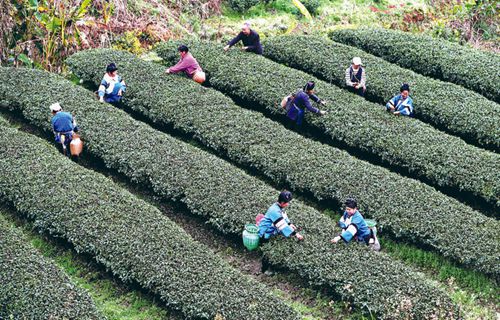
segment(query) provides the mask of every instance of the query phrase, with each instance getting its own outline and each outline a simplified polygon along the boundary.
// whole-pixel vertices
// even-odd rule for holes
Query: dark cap
[[[349,208],[357,208],[357,203],[355,199],[353,198],[347,198],[345,202],[345,206]]]
[[[178,51],[181,52],[188,52],[189,50],[187,46],[183,44],[184,45],[181,45],[178,47]]]
[[[107,72],[113,72],[117,70],[118,70],[118,69],[115,63],[111,63],[107,66],[106,71]]]
[[[281,203],[287,203],[291,201],[292,199],[292,193],[290,191],[284,190],[280,193],[280,194],[278,198],[278,202]]]
[[[309,83],[308,81],[304,87],[304,91],[308,91],[313,90],[315,86],[315,82],[313,81],[309,81]]]
[[[409,91],[410,90],[409,85],[408,83],[403,83],[400,89],[400,92],[408,90],[406,91]]]

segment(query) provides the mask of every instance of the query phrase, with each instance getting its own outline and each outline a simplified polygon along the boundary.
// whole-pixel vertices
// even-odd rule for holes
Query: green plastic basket
[[[250,233],[255,234],[257,234],[259,229],[257,225],[253,224],[246,224],[245,226],[245,230]]]
[[[259,239],[258,232],[259,228],[254,224],[246,224],[242,235],[243,241],[244,246],[250,251],[256,249],[259,245],[260,237]]]

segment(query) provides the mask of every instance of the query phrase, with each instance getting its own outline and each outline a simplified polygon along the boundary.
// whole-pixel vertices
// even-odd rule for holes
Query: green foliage
[[[108,167],[116,169],[133,181],[150,186],[159,198],[181,201],[192,212],[206,217],[208,222],[222,232],[241,235],[242,226],[264,210],[276,199],[278,191],[215,156],[175,139],[131,118],[122,111],[108,105],[98,103],[91,93],[56,76],[35,70],[0,69],[0,100],[12,102],[14,108],[21,110],[30,123],[50,131],[46,108],[39,108],[53,101],[61,101],[65,109],[74,113],[83,129],[83,136],[92,155],[102,159]],[[378,254],[361,245],[332,246],[329,241],[336,226],[331,220],[317,211],[296,201],[289,213],[297,225],[303,226],[307,233],[307,240],[299,243],[293,239],[277,238],[261,247],[271,263],[285,267],[316,285],[334,289],[337,295],[364,312],[368,310],[384,319],[397,319],[411,316],[423,318],[435,317],[448,318],[456,317],[459,311],[442,292],[403,265],[390,259],[384,253]],[[196,274],[199,279],[195,285],[176,282],[177,273],[161,278],[173,282],[171,290],[180,291],[179,295],[197,293],[202,283],[212,288],[216,279],[221,279],[231,288],[238,291],[240,287],[238,280],[212,271],[203,258],[185,254],[186,250],[177,250],[182,252],[182,259],[189,259],[213,275],[205,279],[195,267],[176,269]],[[140,247],[148,245],[166,248],[165,239],[171,240],[176,233],[162,225],[154,227],[142,221],[138,221],[138,226],[121,225],[109,230],[109,234],[117,233],[132,237]],[[228,314],[226,318],[268,318],[289,319],[294,317],[289,310],[279,309],[277,302],[252,304],[239,310],[238,315]],[[150,217],[144,213],[144,205],[132,204],[106,191],[107,199],[116,199],[117,205],[123,205],[124,209],[113,211],[131,215],[135,219]],[[92,59],[83,53],[70,59],[70,65],[86,63],[102,68],[107,64],[108,60]],[[145,84],[159,67],[151,64],[136,74]],[[229,306],[236,304],[235,293],[227,292],[215,305],[228,304],[224,309],[229,314]],[[150,97],[146,102],[153,105],[158,102],[158,86],[155,91],[148,90]],[[157,279],[160,271],[149,265],[147,279]],[[114,239],[106,242],[106,248],[115,244],[124,250],[130,247],[121,245],[125,241]],[[100,78],[99,69],[90,68],[85,78]],[[80,201],[93,203],[95,197],[78,195]],[[162,238],[144,239],[156,235],[151,230],[165,231]],[[81,231],[94,230],[93,226],[78,224]],[[120,262],[134,265],[140,258],[129,262],[128,257]],[[273,316],[264,315],[267,306],[273,310]],[[197,85],[199,95],[210,92]],[[38,90],[30,90],[35,78]],[[130,90],[144,90],[144,87],[130,87]],[[79,183],[81,190],[91,189]],[[38,160],[36,164],[46,164],[47,161]],[[47,184],[33,181],[34,186]],[[205,291],[202,296],[192,297],[198,299],[207,296]],[[48,181],[55,176],[44,175]],[[265,296],[255,290],[256,296]],[[198,99],[197,95],[191,94],[192,99]],[[163,223],[157,216],[153,220]],[[119,65],[123,72],[126,65]],[[28,207],[33,204],[23,201]],[[183,286],[191,285],[189,290]],[[221,127],[216,130],[228,130]]]
[[[418,35],[391,30],[362,28],[357,30],[347,29],[334,31],[331,35],[333,40],[346,44],[355,46],[374,54],[388,61],[422,74],[458,84],[475,91],[495,101],[500,103],[500,89],[498,85],[498,75],[495,70],[500,70],[500,54],[475,50],[445,41],[434,39],[428,36]]]
[[[284,113],[277,105],[283,97],[295,91],[309,80],[315,80],[320,97],[331,103],[325,108],[331,112],[322,118],[306,112],[306,122],[316,135],[321,135],[339,144],[374,155],[388,165],[401,167],[408,170],[412,175],[430,181],[433,185],[467,191],[475,195],[483,198],[497,208],[500,202],[499,155],[469,145],[459,138],[447,135],[426,124],[407,117],[396,117],[386,112],[379,106],[304,73],[284,66],[256,55],[233,51],[227,54],[220,54],[221,47],[204,43],[197,43],[190,46],[191,50],[209,76],[210,84],[215,88],[232,96],[244,101],[268,114]],[[164,58],[172,62],[172,43],[158,46],[157,52]],[[387,189],[391,195],[401,188]],[[407,202],[406,195],[401,200],[402,204]],[[415,191],[410,196],[415,197]],[[426,203],[423,198],[420,203]]]
[[[72,70],[80,77],[97,85],[100,80],[100,63],[115,61],[120,65],[121,71],[129,86],[124,104],[150,118],[152,122],[172,126],[194,136],[205,145],[225,154],[234,161],[259,171],[274,181],[283,182],[298,190],[311,192],[318,200],[326,199],[341,202],[350,195],[355,195],[367,215],[375,217],[383,228],[402,238],[425,245],[455,260],[487,273],[498,274],[499,270],[495,258],[499,253],[494,244],[481,236],[485,228],[496,234],[500,234],[500,224],[414,180],[403,178],[386,170],[358,160],[344,152],[303,137],[282,127],[258,113],[240,108],[228,98],[213,90],[201,87],[190,80],[172,75],[164,76],[164,68],[140,60],[129,54],[111,51],[86,51],[72,56],[68,61]],[[168,43],[161,51],[176,53],[177,43]],[[411,198],[404,192],[385,192],[382,190],[412,190]],[[429,221],[434,216],[440,216],[439,226],[434,226]],[[465,233],[469,234],[467,241],[448,241],[460,237]],[[202,56],[198,46],[191,46],[199,60]],[[484,249],[480,253],[475,249],[478,244]],[[207,56],[200,59],[207,63]],[[485,258],[485,251],[490,258]]]
[[[440,128],[444,128],[451,133],[470,140],[481,146],[494,149],[500,147],[500,117],[496,111],[498,104],[474,92],[457,85],[435,80],[405,69],[352,47],[332,42],[322,38],[309,36],[289,36],[265,39],[265,56],[273,60],[314,75],[326,81],[345,88],[345,71],[354,56],[360,56],[367,71],[367,95],[368,99],[384,104],[397,93],[402,83],[409,83],[417,117]],[[477,186],[476,194],[482,192],[482,187]],[[480,153],[485,152],[475,149],[469,149]]]
[[[167,310],[158,303],[156,298],[132,287],[122,283],[108,273],[102,271],[100,267],[93,261],[90,261],[87,256],[78,254],[72,249],[66,247],[53,239],[34,230],[32,224],[25,219],[18,219],[12,216],[15,212],[11,212],[10,218],[23,223],[23,231],[36,249],[45,257],[54,260],[54,263],[64,270],[65,272],[77,286],[86,290],[92,298],[98,310],[109,320],[120,320],[124,319],[137,320],[143,319],[152,320],[160,319],[164,320],[171,319]]]
[[[155,208],[118,187],[108,178],[79,166],[61,155],[55,148],[38,138],[10,128],[0,127],[0,153],[9,156],[0,158],[0,197],[11,203],[19,213],[27,215],[35,221],[35,226],[56,236],[63,237],[72,243],[77,251],[87,253],[126,282],[132,280],[156,294],[172,309],[178,309],[188,318],[213,318],[219,313],[227,319],[271,319],[298,318],[289,308],[266,292],[265,287],[231,267],[207,248],[190,238],[184,231]],[[82,96],[79,112],[94,113],[94,118],[103,117],[102,106],[90,103],[85,91],[71,90],[72,84],[58,78],[51,79],[67,85],[65,93],[76,98]],[[32,105],[43,124],[47,118],[45,108],[40,108],[46,101],[34,99]],[[43,87],[41,74],[25,73],[25,84],[38,78],[37,84]],[[91,127],[81,120],[83,127],[89,131],[88,139],[92,141]],[[7,274],[0,271],[0,277]],[[44,88],[49,91],[50,86]]]
[[[127,31],[123,34],[118,37],[113,43],[113,49],[125,50],[138,55],[143,52],[139,38],[141,36],[141,32],[137,31]]]
[[[392,257],[396,257],[401,260],[408,262],[432,273],[439,281],[444,282],[454,281],[460,285],[460,287],[465,288],[480,298],[490,299],[496,303],[500,302],[500,288],[490,279],[475,271],[463,269],[448,261],[435,253],[422,250],[406,244],[396,243],[386,238],[383,242],[385,248]]]
[[[309,13],[313,16],[314,16],[318,15],[319,11],[319,6],[320,8],[321,4],[319,0],[301,0],[302,3]]]
[[[103,319],[102,315],[99,314],[93,302],[86,292],[76,287],[63,272],[51,261],[45,258],[31,245],[26,237],[18,230],[7,222],[0,211],[0,319]],[[5,141],[4,131],[15,133],[15,129],[6,129],[2,127],[1,139]],[[4,187],[3,182],[0,186]]]
[[[232,9],[237,12],[238,12],[242,13],[246,11],[250,8],[258,4],[260,0],[227,0],[230,7]]]
[[[81,45],[80,27],[86,23],[87,13],[92,0],[58,2],[43,0],[23,0],[13,2],[15,17],[14,15],[15,26],[12,31],[14,39],[17,41],[16,51],[29,53],[30,57],[40,63],[45,69],[56,71],[60,71],[61,63],[64,58],[70,53],[75,51]]]

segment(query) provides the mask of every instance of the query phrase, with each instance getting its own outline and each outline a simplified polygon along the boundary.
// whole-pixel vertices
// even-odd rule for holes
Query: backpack
[[[281,107],[288,113],[290,109],[293,105],[295,99],[296,93],[293,93],[289,95],[284,97],[281,102]]]
[[[265,215],[261,213],[257,215],[255,219],[256,225],[259,226],[260,222],[265,216]]]

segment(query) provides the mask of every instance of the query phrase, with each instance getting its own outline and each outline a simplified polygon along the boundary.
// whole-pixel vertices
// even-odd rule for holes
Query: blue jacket
[[[389,101],[386,105],[386,106],[388,110],[392,104],[395,108],[395,111],[399,111],[401,115],[409,116],[413,114],[414,109],[413,108],[413,102],[410,96],[403,100],[401,94],[398,94]]]
[[[73,131],[74,127],[73,122],[73,118],[71,114],[67,112],[59,111],[52,117],[51,122],[53,130],[58,133],[67,132]]]
[[[311,112],[315,113],[319,113],[321,111],[313,106],[312,106],[309,100],[310,99],[318,103],[321,101],[317,96],[313,94],[309,95],[305,92],[303,90],[299,90],[301,91],[297,92],[294,98],[293,105],[297,107],[295,108],[291,107],[287,114],[288,117],[293,120],[296,120],[298,113],[297,108],[301,109],[303,110],[306,109]]]
[[[99,96],[105,98],[106,102],[118,102],[122,98],[118,94],[120,90],[125,93],[126,87],[124,80],[118,75],[114,78],[111,77],[106,73],[103,78],[99,87],[98,92]]]
[[[268,209],[266,213],[264,218],[260,221],[259,226],[259,237],[266,239],[268,239],[272,236],[276,235],[280,233],[286,237],[289,237],[295,233],[293,228],[290,225],[291,223],[286,214],[284,209],[282,209],[276,202]]]
[[[368,241],[371,233],[363,217],[358,210],[350,217],[346,211],[343,215],[339,221],[339,225],[343,230],[341,234],[342,239],[346,242],[351,241],[355,236],[360,241]]]

